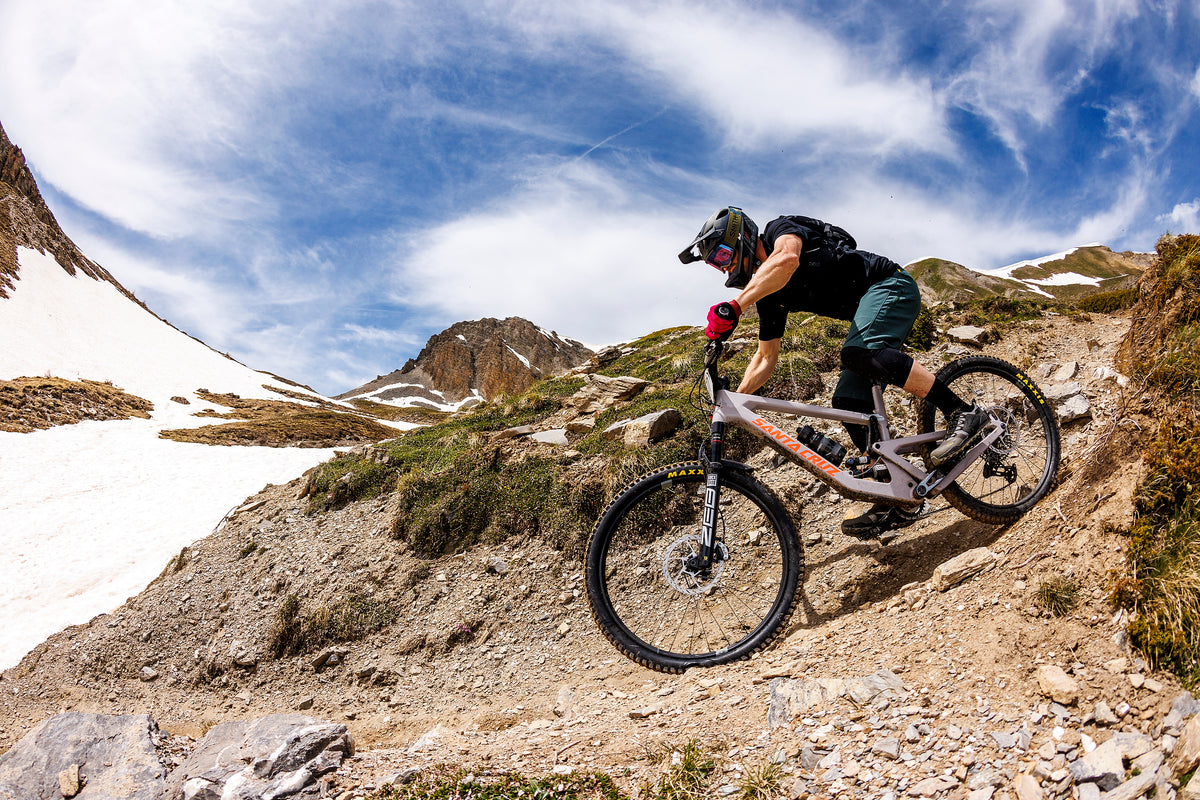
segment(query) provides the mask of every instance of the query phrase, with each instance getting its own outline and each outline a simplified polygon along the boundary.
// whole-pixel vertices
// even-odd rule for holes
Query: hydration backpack
[[[845,249],[850,250],[857,250],[857,243],[853,236],[843,228],[818,219],[799,215],[788,215],[794,220],[818,234],[817,240],[811,243],[811,250],[826,249],[834,251]],[[806,249],[809,249],[810,242],[806,242]]]

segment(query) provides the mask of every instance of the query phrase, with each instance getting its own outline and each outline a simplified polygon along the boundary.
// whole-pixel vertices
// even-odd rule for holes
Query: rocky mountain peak
[[[9,138],[0,124],[0,298],[7,298],[18,275],[16,248],[23,247],[51,253],[64,270],[74,276],[78,270],[95,279],[110,282],[129,298],[140,304],[132,294],[118,283],[107,270],[85,256],[69,237],[64,233],[43,198],[22,151]]]
[[[561,337],[555,331],[547,331],[522,318],[510,317],[503,320],[492,318],[457,323],[430,338],[417,357],[410,360],[400,369],[341,395],[339,399],[364,398],[398,405],[455,406],[472,397],[489,400],[499,395],[519,393],[529,388],[537,378],[562,373],[585,362],[592,356],[592,351],[579,342]]]

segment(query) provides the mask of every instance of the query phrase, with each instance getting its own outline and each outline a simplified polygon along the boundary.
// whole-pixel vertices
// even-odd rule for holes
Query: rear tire
[[[693,666],[712,666],[742,659],[764,647],[778,636],[794,611],[803,574],[802,548],[789,515],[772,491],[748,474],[730,469],[722,471],[717,531],[719,557],[707,574],[699,574],[688,564],[699,543],[706,485],[705,468],[698,462],[670,466],[642,477],[620,493],[604,513],[590,538],[586,558],[586,586],[592,614],[605,636],[627,657],[651,669],[677,673]]]
[[[1060,457],[1059,431],[1053,410],[1036,384],[1018,368],[999,359],[985,356],[971,356],[951,362],[936,375],[966,403],[975,402],[1006,423],[1007,431],[943,493],[948,502],[967,516],[987,523],[1006,524],[1016,521],[1052,490],[1056,482]],[[932,403],[923,400],[920,409],[920,432],[927,433],[947,428],[947,419]],[[924,458],[929,462],[929,452],[935,444],[925,448]]]

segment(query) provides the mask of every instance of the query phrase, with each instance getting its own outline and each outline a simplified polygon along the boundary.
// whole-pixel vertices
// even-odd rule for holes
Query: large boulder
[[[629,422],[624,428],[623,440],[626,447],[644,447],[674,432],[682,422],[683,418],[679,411],[673,408],[670,408],[650,413]]]
[[[227,722],[212,728],[185,762],[172,773],[163,796],[164,800],[251,800],[262,797],[283,798],[314,798],[319,796],[318,777],[337,769],[345,758],[353,754],[353,742],[345,726],[301,715],[277,714],[256,720]]]
[[[6,753],[0,756],[0,800],[62,800],[67,797],[83,800],[156,800],[162,790],[167,771],[156,754],[153,738],[157,733],[157,726],[148,715],[112,716],[69,711],[42,721]]]
[[[571,402],[581,414],[590,414],[606,410],[617,403],[631,398],[641,392],[650,384],[646,381],[632,376],[611,377],[595,375],[588,375],[584,386],[571,398]]]

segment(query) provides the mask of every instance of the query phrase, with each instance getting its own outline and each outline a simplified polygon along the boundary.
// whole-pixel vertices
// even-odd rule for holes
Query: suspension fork
[[[697,566],[704,575],[711,569],[716,548],[716,522],[718,514],[721,484],[721,472],[723,463],[725,423],[714,420],[711,428],[706,465],[706,486],[701,533],[701,545]]]

